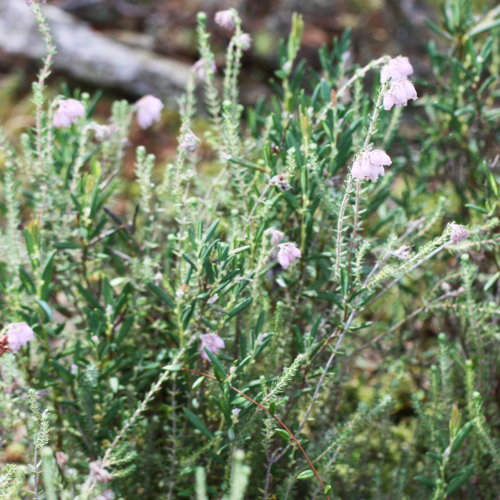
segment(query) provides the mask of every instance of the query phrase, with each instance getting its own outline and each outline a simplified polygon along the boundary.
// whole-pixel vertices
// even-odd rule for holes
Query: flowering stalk
[[[205,75],[204,81],[206,98],[213,122],[214,126],[217,131],[221,131],[220,103],[215,82],[214,63],[214,56],[209,46],[208,42],[210,37],[206,31],[206,23],[207,17],[205,13],[199,13],[197,17],[197,31],[200,55],[203,62],[203,67]]]
[[[350,172],[347,177],[346,184],[344,190],[344,194],[340,205],[337,222],[336,252],[336,258],[334,268],[334,273],[335,279],[338,279],[340,272],[340,263],[342,255],[343,228],[344,218],[346,208],[348,200],[352,191],[353,185],[353,178]]]
[[[53,42],[47,22],[39,3],[33,1],[31,8],[35,16],[37,24],[46,48],[47,52],[43,60],[42,67],[39,72],[37,82],[33,84],[33,101],[35,105],[35,119],[37,171],[44,176],[47,169],[49,171],[52,164],[50,150],[52,146],[51,135],[44,134],[45,128],[43,124],[45,99],[44,95],[45,83],[51,72],[54,57],[56,53],[56,48]],[[40,194],[42,202],[40,203],[38,217],[41,228],[44,211],[46,207],[48,183],[43,181],[40,186],[41,190]]]
[[[37,151],[38,161],[40,165],[39,170],[43,169],[44,158],[43,143],[44,145],[43,130],[43,108],[45,100],[43,95],[45,87],[45,82],[50,74],[53,61],[56,52],[56,48],[53,42],[49,27],[46,20],[39,3],[33,2],[31,7],[35,16],[38,27],[46,47],[48,53],[44,56],[42,67],[39,72],[37,82],[33,84],[33,100],[36,106],[36,125],[35,125],[37,141]]]
[[[231,117],[234,122],[239,122],[238,103],[238,78],[241,66],[241,58],[243,53],[241,45],[238,41],[242,33],[241,24],[241,20],[238,14],[234,11],[234,19],[235,31],[229,43],[226,53],[226,64],[223,87],[224,91],[223,98],[231,103]]]
[[[292,93],[290,89],[290,81],[289,81],[293,66],[299,50],[302,38],[304,25],[303,20],[301,15],[294,13],[292,17],[292,21],[291,32],[287,44],[287,56],[282,66],[281,70],[284,76],[283,81],[283,108],[286,113],[290,113],[293,111],[292,104]]]
[[[362,68],[356,70],[351,78],[337,91],[335,100],[328,103],[328,104],[321,112],[317,117],[315,123],[315,127],[319,125],[319,123],[325,119],[328,111],[336,106],[336,104],[345,91],[351,87],[355,82],[363,78],[366,74],[370,70],[385,64],[392,58],[386,55],[372,61]]]
[[[70,191],[77,197],[77,186],[81,179],[81,175],[80,173],[85,161],[85,154],[88,147],[88,143],[90,136],[91,129],[89,125],[85,125],[81,130],[78,137],[78,153],[76,158],[73,163],[73,167]]]
[[[381,87],[378,94],[373,113],[371,117],[367,133],[361,150],[364,151],[369,147],[372,137],[375,132],[383,98],[387,89],[387,84],[385,81]],[[354,218],[352,236],[352,244],[355,245],[356,231],[357,233],[359,215],[360,195],[360,187],[361,181],[356,178],[355,197],[355,201]]]

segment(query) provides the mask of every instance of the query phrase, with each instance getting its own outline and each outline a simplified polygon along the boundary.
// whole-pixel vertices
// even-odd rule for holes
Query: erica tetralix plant
[[[495,155],[493,71],[498,65],[495,41],[488,32],[497,14],[472,12],[472,2],[449,2],[443,10],[447,18],[433,28],[448,46],[443,54],[431,43],[429,60],[421,56],[416,66],[404,55],[355,62],[348,32],[320,52],[318,72],[299,57],[304,24],[300,15],[292,16],[290,37],[277,50],[274,86],[256,106],[243,106],[239,94],[243,51],[252,47],[245,21],[234,8],[197,19],[199,58],[188,75],[185,95],[179,101],[177,141],[170,137],[160,162],[142,143],[132,150],[131,127],[151,128],[175,102],[146,94],[135,102],[117,101],[103,117],[90,94],[67,91],[51,102],[46,86],[55,51],[41,5],[31,3],[49,50],[33,88],[34,126],[11,141],[0,127],[0,310],[4,327],[0,333],[0,498],[94,499],[131,498],[312,499],[495,498],[500,468],[498,402],[499,234],[499,186]],[[228,40],[224,55],[212,51],[210,27]],[[410,77],[436,74],[436,81],[423,81],[419,99]],[[406,106],[414,107],[418,119],[410,122]],[[262,50],[262,34],[255,35],[256,49]]]

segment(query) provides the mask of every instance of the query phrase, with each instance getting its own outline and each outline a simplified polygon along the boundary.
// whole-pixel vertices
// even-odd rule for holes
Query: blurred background
[[[143,94],[152,93],[164,100],[167,110],[156,134],[133,130],[131,142],[145,142],[160,157],[167,156],[176,147],[175,134],[178,124],[175,111],[177,99],[182,92],[191,66],[198,59],[196,37],[196,14],[201,11],[207,12],[219,74],[223,74],[224,50],[231,34],[214,23],[213,16],[218,10],[236,7],[243,20],[243,27],[253,38],[252,48],[244,54],[241,95],[244,104],[251,104],[270,93],[270,82],[277,67],[277,46],[288,36],[293,11],[304,15],[305,27],[301,56],[318,68],[318,48],[329,44],[346,29],[351,29],[353,41],[350,57],[355,64],[363,64],[384,54],[409,56],[418,76],[424,79],[429,72],[425,44],[437,36],[427,25],[426,20],[439,21],[440,0],[157,0],[54,0],[45,2],[45,10],[57,47],[56,67],[49,81],[52,95],[77,89],[94,94],[99,90],[104,91],[96,112],[98,116],[107,117],[112,99],[123,98],[134,101]],[[45,48],[25,0],[0,0],[0,119],[8,134],[14,136],[32,121],[30,91]],[[495,5],[493,0],[472,0],[478,11]]]

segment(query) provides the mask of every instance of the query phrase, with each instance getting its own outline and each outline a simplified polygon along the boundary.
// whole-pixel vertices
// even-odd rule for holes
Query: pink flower
[[[407,57],[397,56],[396,58],[392,58],[381,70],[381,82],[384,83],[390,78],[393,80],[398,80],[405,79],[409,76],[414,72],[413,68]]]
[[[191,69],[199,80],[201,81],[205,81],[207,77],[207,70],[204,59],[200,59],[194,63]],[[217,69],[217,68],[214,61],[212,61],[212,62],[209,66],[209,71],[212,73],[216,73]]]
[[[205,348],[214,354],[217,354],[218,351],[225,348],[225,343],[222,338],[215,334],[201,334],[200,337],[201,345],[200,352],[200,356],[207,361],[211,361],[205,350]]]
[[[272,245],[276,245],[282,241],[285,235],[284,233],[278,230],[273,228],[270,228],[266,230],[266,234],[269,234],[271,237],[271,243]]]
[[[251,46],[252,40],[251,36],[247,33],[242,33],[237,37],[237,42],[241,49],[245,51],[248,50]]]
[[[392,162],[389,156],[382,150],[375,149],[375,150],[364,152],[354,162],[351,170],[351,174],[355,179],[362,180],[370,179],[373,183],[377,180],[379,176],[383,176],[385,172],[384,169],[384,165],[390,165]]]
[[[241,410],[242,409],[237,407],[232,409],[232,414],[236,417],[240,414]]]
[[[220,26],[228,30],[234,30],[236,25],[235,22],[235,15],[233,9],[228,9],[226,10],[218,11],[214,17],[215,22]]]
[[[285,269],[289,267],[291,263],[298,259],[302,256],[300,251],[297,247],[295,243],[289,242],[283,243],[278,245],[279,248],[277,256],[277,259],[280,265]]]
[[[150,95],[146,95],[137,101],[134,105],[136,109],[137,113],[137,122],[141,128],[145,129],[151,126],[154,122],[159,121],[161,112],[163,108],[163,103],[157,97]]]
[[[467,229],[465,226],[454,223],[451,223],[450,226],[451,231],[450,236],[450,241],[455,244],[458,243],[467,238],[469,234]]]
[[[63,99],[58,102],[58,107],[54,114],[53,121],[53,125],[57,128],[69,128],[72,124],[77,123],[78,119],[79,118],[85,115],[85,109],[83,105],[80,101],[73,99]]]
[[[26,346],[29,342],[35,338],[34,333],[31,327],[23,322],[18,323],[12,323],[6,326],[6,333],[9,347],[12,352],[18,352],[22,346]]]
[[[403,79],[397,81],[391,82],[391,86],[384,95],[383,104],[385,110],[390,110],[394,106],[399,107],[406,106],[408,101],[417,99],[417,93],[411,81],[407,79]]]
[[[94,481],[103,483],[111,481],[113,477],[111,473],[103,466],[102,462],[98,461],[90,462],[89,467],[90,474]]]

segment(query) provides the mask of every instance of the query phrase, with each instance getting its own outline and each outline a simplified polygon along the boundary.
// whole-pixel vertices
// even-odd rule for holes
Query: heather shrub
[[[447,1],[440,25],[429,23],[440,39],[428,44],[427,74],[419,74],[406,57],[392,54],[364,64],[351,60],[349,31],[319,52],[320,72],[298,58],[303,24],[299,14],[293,18],[290,36],[280,47],[273,96],[248,109],[239,104],[238,81],[243,52],[252,44],[235,9],[218,13],[216,21],[230,33],[224,68],[216,68],[205,14],[198,15],[199,58],[179,107],[180,125],[176,156],[163,165],[141,145],[135,152],[135,180],[132,186],[121,175],[131,125],[156,133],[164,103],[150,95],[134,103],[115,101],[108,124],[93,119],[96,98],[76,90],[49,100],[46,87],[55,50],[39,3],[31,4],[49,50],[33,88],[34,127],[12,139],[0,130],[1,202],[0,446],[3,450],[0,499],[223,498],[496,499],[500,466],[499,363],[500,265],[498,134],[498,36],[498,9],[474,13],[468,1]],[[201,126],[196,117],[204,113],[209,125]]]

